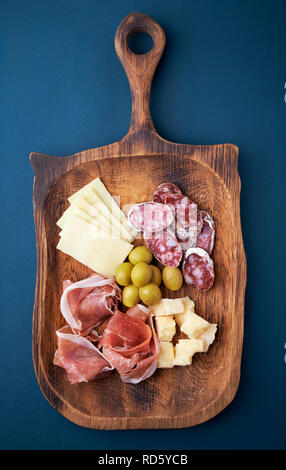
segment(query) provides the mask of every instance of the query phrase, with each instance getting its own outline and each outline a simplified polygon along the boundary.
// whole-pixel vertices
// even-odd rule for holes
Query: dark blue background
[[[162,448],[166,449],[285,448],[286,323],[285,306],[285,130],[286,104],[284,99],[286,76],[286,4],[285,0],[215,0],[170,1],[22,0],[0,0],[0,110],[1,206],[1,393],[0,444],[1,448],[52,449]],[[248,279],[245,315],[245,334],[240,388],[232,404],[214,419],[194,428],[174,430],[98,431],[81,428],[69,422],[54,410],[42,396],[34,375],[31,350],[31,329],[36,269],[35,237],[32,210],[33,172],[28,159],[31,150],[61,156],[110,143],[123,137],[128,130],[130,114],[130,94],[127,79],[114,51],[114,34],[122,18],[132,11],[140,11],[152,16],[164,27],[167,37],[166,49],[153,82],[151,110],[155,125],[160,134],[171,141],[196,144],[235,143],[240,147],[239,166],[242,183],[241,203],[243,232],[248,264]]]

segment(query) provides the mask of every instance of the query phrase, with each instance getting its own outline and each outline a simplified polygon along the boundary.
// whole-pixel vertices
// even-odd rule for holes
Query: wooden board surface
[[[63,158],[31,153],[30,158],[35,174],[34,185],[34,213],[37,249],[37,277],[33,321],[33,356],[36,375],[43,394],[51,404],[68,419],[82,426],[100,429],[169,428],[193,426],[212,418],[231,402],[239,385],[244,315],[244,296],[246,281],[246,263],[240,225],[240,181],[238,173],[238,148],[231,144],[196,146],[171,143],[160,137],[154,129],[149,110],[149,101],[152,78],[165,46],[165,33],[154,20],[144,14],[132,13],[123,20],[116,33],[115,48],[129,79],[132,96],[132,118],[128,134],[120,141],[104,147],[88,150]],[[164,292],[169,296],[189,296],[196,301],[196,312],[212,323],[218,323],[217,338],[207,354],[196,354],[191,366],[156,371],[150,379],[137,385],[124,384],[116,373],[105,379],[70,386],[64,370],[53,365],[53,357],[57,346],[55,331],[64,324],[59,307],[63,279],[79,280],[90,274],[90,270],[56,249],[59,231],[56,222],[68,205],[67,197],[99,175],[112,195],[120,196],[121,205],[150,200],[155,187],[162,182],[174,182],[203,209],[211,213],[216,222],[216,241],[213,255],[216,277],[214,287],[207,292],[201,293],[186,285],[174,295]],[[145,55],[136,55],[129,50],[127,43],[130,36],[139,30],[152,35],[154,48]]]

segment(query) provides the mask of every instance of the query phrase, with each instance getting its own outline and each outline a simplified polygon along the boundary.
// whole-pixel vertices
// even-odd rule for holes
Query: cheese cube
[[[158,335],[159,339],[159,341],[163,342],[172,341],[172,339],[176,332],[176,323],[173,317],[174,316],[162,316],[158,317],[155,317],[155,321],[156,331]]]
[[[181,327],[185,321],[190,311],[191,312],[195,313],[195,305],[194,301],[189,298],[190,297],[186,297],[181,299],[184,305],[184,309],[183,313],[180,313],[176,315],[176,320],[177,324]]]
[[[160,352],[158,358],[158,368],[170,368],[174,367],[174,347],[172,343],[170,342],[160,342]]]
[[[182,299],[185,309],[185,311],[192,310],[190,311],[195,311],[195,302],[191,299],[189,297],[186,297],[182,298]]]
[[[183,319],[181,318],[177,319],[178,315],[176,315],[176,320],[180,327],[181,331],[187,335],[190,338],[198,339],[206,329],[209,325],[209,323],[205,320],[193,312],[190,311],[185,314],[182,315],[184,315]]]
[[[173,299],[163,298],[159,303],[155,305],[150,307],[152,313],[156,316],[165,316],[183,313],[185,308],[182,299]]]
[[[217,325],[215,324],[209,324],[208,326],[201,335],[200,338],[200,339],[204,341],[204,351],[202,352],[207,352],[209,347],[213,342],[215,338],[215,336],[217,329]]]
[[[199,339],[180,339],[175,347],[175,354],[174,365],[181,366],[190,365],[192,362],[192,358],[195,353],[204,351],[204,344],[203,340]]]

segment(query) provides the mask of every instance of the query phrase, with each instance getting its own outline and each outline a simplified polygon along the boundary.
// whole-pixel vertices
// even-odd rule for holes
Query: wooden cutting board
[[[129,132],[121,141],[102,147],[85,151],[63,158],[31,153],[30,160],[35,173],[34,184],[34,214],[37,250],[37,277],[33,321],[33,358],[37,379],[44,395],[53,407],[70,420],[82,426],[100,429],[173,428],[193,426],[212,418],[232,401],[239,383],[244,319],[244,297],[246,281],[246,262],[242,239],[240,217],[240,179],[238,173],[238,148],[231,144],[205,146],[176,144],[161,138],[156,132],[149,112],[149,101],[152,78],[166,43],[164,31],[151,17],[138,13],[132,13],[125,18],[117,29],[115,40],[116,51],[128,77],[132,96],[132,114]],[[99,176],[112,194],[119,196],[122,205],[150,200],[157,185],[163,182],[175,183],[203,209],[213,214],[216,226],[216,242],[213,254],[216,278],[213,288],[203,294],[185,285],[174,297],[190,296],[196,301],[196,312],[212,323],[218,323],[217,338],[207,354],[196,354],[191,366],[157,370],[149,380],[136,385],[122,383],[117,373],[99,381],[70,385],[64,370],[53,365],[53,357],[57,346],[55,331],[65,324],[59,308],[63,279],[79,280],[90,274],[90,270],[56,249],[59,238],[56,222],[68,205],[67,198],[82,186]],[[128,47],[129,37],[139,31],[149,34],[153,40],[153,48],[145,55],[136,55]],[[173,293],[163,291],[163,296],[169,296]]]

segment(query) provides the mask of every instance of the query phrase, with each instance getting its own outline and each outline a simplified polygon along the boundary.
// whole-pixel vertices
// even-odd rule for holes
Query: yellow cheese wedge
[[[74,258],[94,271],[108,278],[114,276],[116,269],[125,259],[133,247],[131,244],[121,239],[106,239],[100,238],[97,227],[85,221],[74,215],[71,215],[62,231],[62,236],[56,248]]]

